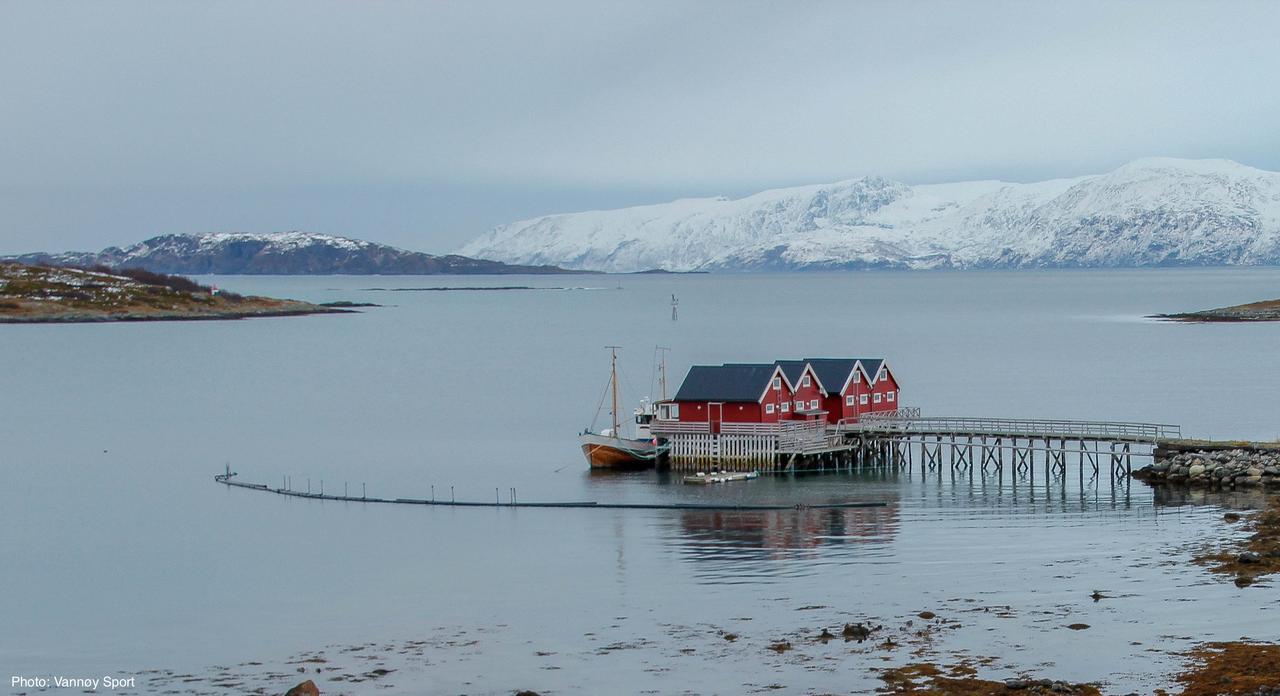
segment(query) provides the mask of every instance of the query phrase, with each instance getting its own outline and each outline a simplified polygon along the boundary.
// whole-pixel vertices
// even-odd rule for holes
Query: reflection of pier
[[[1083,477],[1086,470],[1097,476],[1105,462],[1113,477],[1130,474],[1134,457],[1150,457],[1161,441],[1181,437],[1178,426],[1132,422],[989,418],[921,417],[917,408],[865,415],[858,421],[828,425],[817,422],[785,422],[777,424],[751,424],[752,432],[746,434],[727,424],[672,423],[657,422],[653,431],[671,440],[671,466],[676,469],[690,469],[712,464],[737,471],[762,467],[777,469],[856,469],[873,465],[888,465],[924,471],[947,469],[954,471],[1034,476],[1036,465],[1043,464],[1045,472],[1063,472],[1074,462]]]

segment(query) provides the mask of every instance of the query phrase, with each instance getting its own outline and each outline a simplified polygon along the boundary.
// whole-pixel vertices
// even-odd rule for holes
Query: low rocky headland
[[[173,320],[217,320],[330,313],[346,313],[351,310],[294,300],[240,295],[201,285],[186,278],[132,269],[118,270],[38,266],[16,263],[0,263],[0,323],[64,323]]]
[[[1207,443],[1201,446],[1191,445],[1172,449],[1158,448],[1153,463],[1133,472],[1133,477],[1152,483],[1184,483],[1188,485],[1230,488],[1253,486],[1280,487],[1280,444],[1264,443],[1242,443],[1243,446],[1217,445]]]
[[[1241,322],[1264,321],[1280,321],[1280,299],[1276,299],[1194,312],[1153,315],[1153,318],[1185,322]]]

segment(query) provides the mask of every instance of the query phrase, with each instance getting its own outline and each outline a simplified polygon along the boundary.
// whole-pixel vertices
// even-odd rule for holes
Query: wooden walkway
[[[868,434],[890,436],[910,435],[977,436],[1015,438],[1046,438],[1156,444],[1160,440],[1181,438],[1180,427],[1175,425],[1134,422],[1093,421],[1049,419],[981,418],[957,417],[923,417],[895,413],[884,417],[868,416],[855,423],[844,423],[834,426],[838,431],[848,434]]]
[[[1004,418],[922,417],[917,408],[864,416],[860,421],[833,425],[809,422],[786,422],[778,424],[724,424],[714,433],[710,424],[680,423],[678,429],[664,431],[660,423],[653,430],[672,442],[670,462],[673,469],[682,470],[714,465],[727,469],[855,468],[869,463],[913,467],[918,463],[923,470],[947,468],[963,471],[1025,472],[1042,459],[1045,469],[1064,471],[1070,461],[1097,474],[1105,460],[1115,476],[1131,472],[1133,457],[1150,457],[1159,443],[1180,438],[1179,425],[1134,422]]]

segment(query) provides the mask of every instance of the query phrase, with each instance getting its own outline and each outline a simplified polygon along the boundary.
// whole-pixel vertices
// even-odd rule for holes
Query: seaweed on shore
[[[1280,662],[1280,645],[1238,641],[1207,643],[1186,654],[1194,661],[1192,667],[1177,675],[1176,679],[1182,686],[1181,696],[1254,696],[1258,694],[1280,694],[1280,669],[1275,668]]]
[[[1256,578],[1280,572],[1280,499],[1272,499],[1268,508],[1252,514],[1245,523],[1253,533],[1246,541],[1222,548],[1212,549],[1194,557],[1193,562],[1205,566],[1213,573],[1236,576],[1238,585],[1245,586],[1253,583]]]

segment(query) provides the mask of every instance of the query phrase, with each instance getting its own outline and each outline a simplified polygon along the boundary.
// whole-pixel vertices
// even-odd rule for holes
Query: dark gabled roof
[[[768,387],[775,370],[775,364],[728,364],[719,366],[695,366],[691,367],[674,398],[677,401],[714,401],[737,402],[757,402]]]
[[[884,361],[882,358],[857,358],[862,364],[869,379],[874,381],[878,374],[881,366]]]
[[[799,385],[807,363],[805,360],[778,360],[775,364],[782,368],[784,374],[793,387],[797,387]],[[821,383],[821,378],[818,379]]]
[[[835,394],[844,387],[857,362],[856,358],[809,358],[804,361],[811,365],[819,380],[828,393]]]

